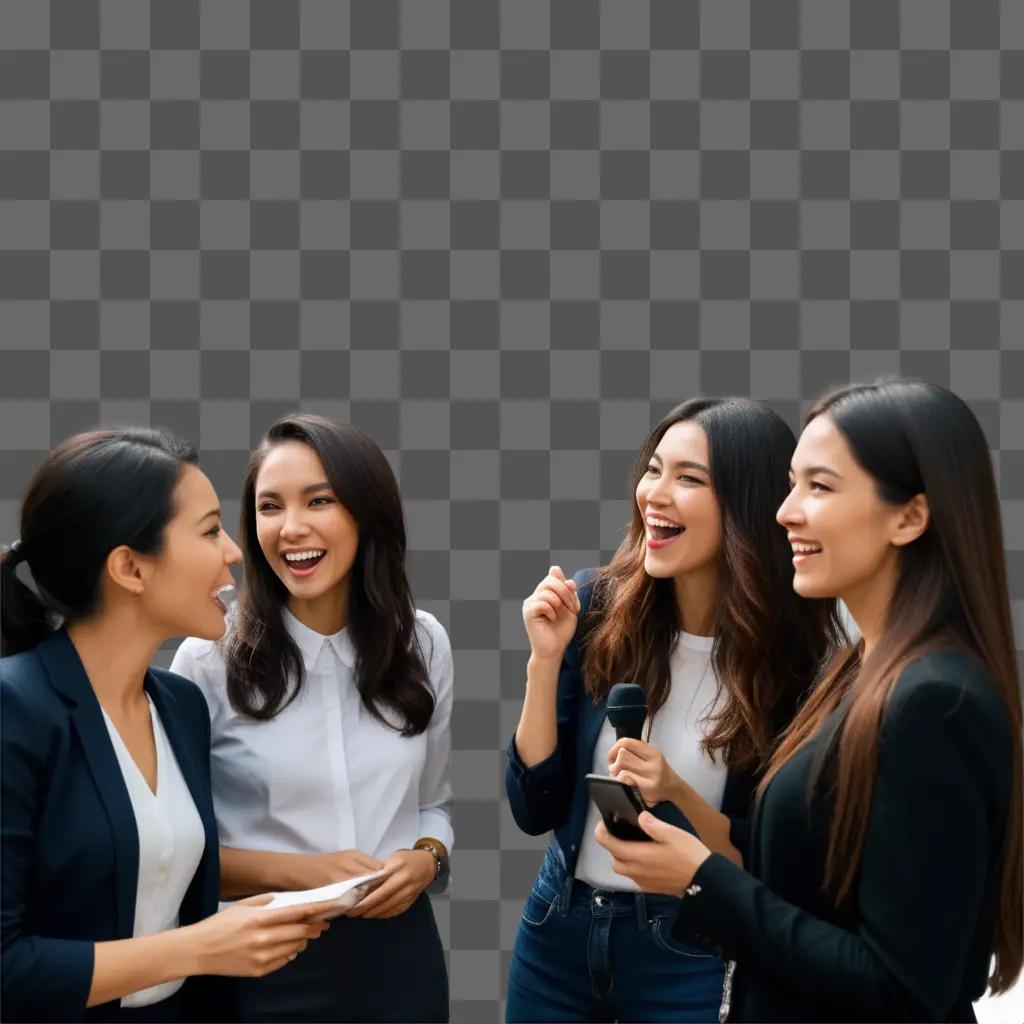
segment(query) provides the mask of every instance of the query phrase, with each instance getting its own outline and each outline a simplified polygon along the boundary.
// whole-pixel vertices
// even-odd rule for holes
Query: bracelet
[[[422,837],[416,841],[412,850],[427,850],[433,854],[435,861],[435,868],[434,881],[438,880],[441,876],[448,859],[447,849],[440,841],[431,837]]]

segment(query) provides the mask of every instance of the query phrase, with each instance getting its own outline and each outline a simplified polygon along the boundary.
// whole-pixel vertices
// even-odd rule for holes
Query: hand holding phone
[[[591,798],[600,811],[609,833],[618,839],[638,841],[651,841],[649,836],[640,828],[637,822],[638,814],[647,809],[636,788],[609,777],[593,774],[587,774],[586,779]]]

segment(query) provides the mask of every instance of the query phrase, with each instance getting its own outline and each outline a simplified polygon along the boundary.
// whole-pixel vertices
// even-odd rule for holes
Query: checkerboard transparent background
[[[950,385],[973,404],[1000,470],[1016,622],[1020,627],[1024,586],[1024,6],[1016,0],[650,0],[0,0],[0,538],[14,538],[18,497],[38,458],[64,436],[102,421],[164,424],[193,439],[233,521],[248,449],[277,415],[298,408],[346,418],[367,429],[391,456],[405,496],[416,599],[448,625],[457,654],[453,768],[457,841],[452,896],[434,901],[450,958],[453,1020],[496,1019],[516,923],[543,842],[519,834],[502,802],[502,749],[518,715],[526,652],[519,603],[553,561],[571,570],[605,561],[623,533],[627,468],[650,423],[675,402],[699,392],[764,398],[796,427],[805,404],[830,385],[897,371]]]

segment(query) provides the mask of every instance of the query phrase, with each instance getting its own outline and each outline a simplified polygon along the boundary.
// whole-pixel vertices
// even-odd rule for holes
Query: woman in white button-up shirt
[[[243,488],[241,533],[246,575],[230,630],[222,643],[189,638],[177,653],[172,667],[201,686],[211,707],[213,799],[221,841],[222,893],[225,899],[275,889],[302,890],[383,869],[387,878],[358,907],[334,921],[316,959],[301,958],[283,971],[274,984],[237,984],[239,1015],[246,1020],[448,1020],[448,993],[443,951],[425,889],[444,882],[452,839],[449,773],[453,659],[445,630],[432,615],[415,609],[405,572],[405,529],[399,488],[384,454],[372,440],[348,424],[316,416],[294,415],[276,422],[250,462]]]

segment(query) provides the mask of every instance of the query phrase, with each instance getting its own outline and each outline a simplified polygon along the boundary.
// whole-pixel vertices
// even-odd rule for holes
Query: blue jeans
[[[718,1022],[724,968],[721,959],[672,937],[671,930],[680,902],[678,898],[620,891],[598,890],[573,879],[567,900],[566,874],[556,849],[549,847],[525,906],[516,938],[509,978],[506,1020],[510,1024],[533,1022],[633,1021],[638,1022]]]

